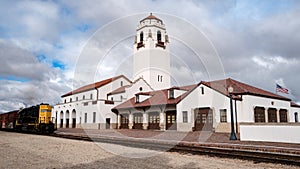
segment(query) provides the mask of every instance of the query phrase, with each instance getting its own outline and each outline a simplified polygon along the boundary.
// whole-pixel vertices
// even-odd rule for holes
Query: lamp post
[[[230,140],[237,140],[237,139],[234,128],[234,120],[233,111],[233,107],[232,96],[233,88],[234,87],[230,86],[229,85],[228,90],[230,98],[230,103],[231,119],[231,131]]]

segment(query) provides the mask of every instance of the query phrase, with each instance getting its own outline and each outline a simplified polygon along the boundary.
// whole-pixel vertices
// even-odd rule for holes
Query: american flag
[[[276,85],[276,92],[280,92],[288,94],[288,89],[284,88],[281,86],[277,84]]]

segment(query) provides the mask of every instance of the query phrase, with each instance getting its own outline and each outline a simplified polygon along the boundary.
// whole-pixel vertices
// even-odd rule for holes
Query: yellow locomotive
[[[56,126],[54,124],[52,116],[51,117],[52,107],[48,104],[46,104],[42,103],[42,104],[26,108],[23,109],[18,112],[15,123],[15,127],[14,128],[18,131],[25,131],[41,133],[52,133],[56,130]]]

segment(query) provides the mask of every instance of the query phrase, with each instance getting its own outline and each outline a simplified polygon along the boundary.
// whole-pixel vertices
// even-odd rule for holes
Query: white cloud
[[[7,110],[20,107],[24,104],[38,103],[44,99],[50,102],[54,103],[59,101],[59,96],[74,86],[82,85],[94,81],[120,74],[132,76],[132,65],[133,39],[121,42],[109,53],[109,58],[105,57],[103,61],[91,64],[91,68],[102,72],[94,71],[89,81],[84,80],[80,77],[76,82],[77,75],[75,70],[79,69],[84,77],[84,65],[78,67],[78,62],[89,63],[85,60],[80,60],[81,54],[85,52],[89,38],[100,28],[104,28],[118,18],[143,13],[145,16],[152,12],[159,17],[164,17],[163,13],[180,17],[191,23],[208,37],[216,47],[225,70],[226,75],[271,91],[274,89],[273,83],[279,81],[293,91],[293,99],[300,100],[300,90],[298,86],[300,77],[299,55],[300,51],[299,45],[300,41],[299,3],[291,1],[287,3],[268,1],[257,4],[232,0],[222,1],[190,1],[180,0],[175,2],[171,0],[156,1],[142,0],[133,2],[124,0],[101,1],[80,1],[75,3],[67,1],[1,1],[0,6],[0,22],[0,53],[1,61],[0,76],[15,76],[28,79],[30,81],[23,82],[7,79],[1,80],[0,105],[0,110]],[[187,84],[194,81],[209,80],[209,73],[206,68],[207,64],[193,53],[192,49],[185,48],[177,40],[171,41],[172,72],[179,72],[176,76],[176,81],[182,84]],[[108,34],[97,39],[97,43],[105,43],[110,38],[117,41],[120,33],[126,29],[135,33],[135,27],[140,18],[124,27],[114,27],[115,34]],[[85,55],[86,59],[95,60],[107,52],[103,48],[97,47]],[[175,23],[166,23],[167,30],[171,38],[177,36]],[[196,44],[201,45],[203,41],[188,34],[189,27],[180,30],[188,39],[192,39]],[[64,71],[50,66],[55,59],[65,66]],[[37,56],[41,54],[45,55],[45,60],[39,61]],[[27,94],[33,92],[32,98],[28,98]],[[12,92],[11,96],[4,95],[8,91]],[[81,26],[87,26],[86,30],[82,30]],[[192,74],[193,78],[187,78],[188,74]],[[212,68],[215,64],[209,64]],[[41,94],[40,90],[46,92]],[[203,57],[210,57],[208,54]]]

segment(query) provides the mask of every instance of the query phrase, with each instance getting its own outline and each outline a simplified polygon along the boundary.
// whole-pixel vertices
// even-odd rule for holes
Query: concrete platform
[[[240,141],[240,140],[233,141],[229,140],[229,133],[198,132],[189,132],[167,131],[143,130],[129,130],[125,129],[115,130],[102,130],[80,129],[79,128],[73,129],[61,128],[56,131],[57,134],[70,134],[74,135],[87,136],[91,138],[108,138],[121,139],[132,140],[157,141],[177,143],[192,145],[196,146],[201,145],[205,145],[209,147],[214,147],[227,148],[249,150],[282,153],[295,154],[300,155],[300,144],[271,142]]]

